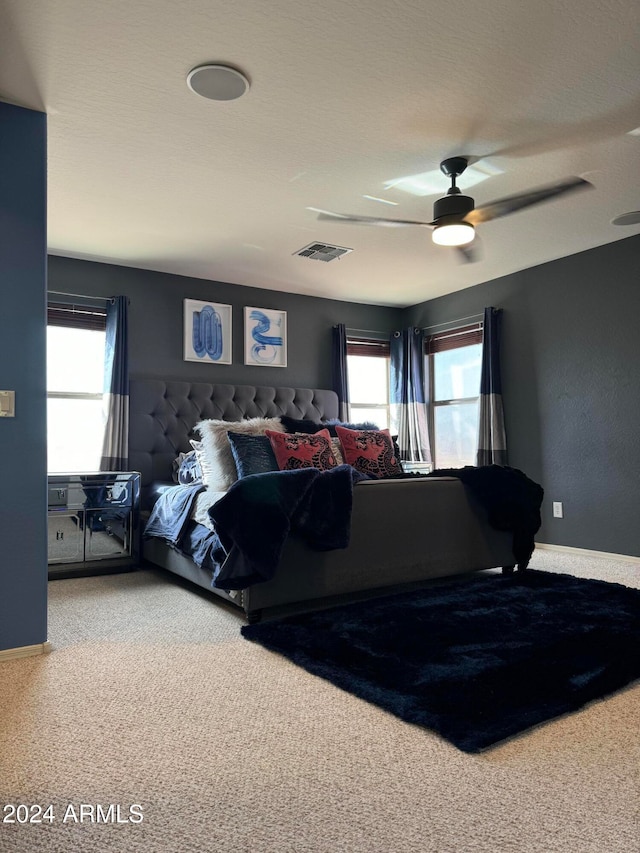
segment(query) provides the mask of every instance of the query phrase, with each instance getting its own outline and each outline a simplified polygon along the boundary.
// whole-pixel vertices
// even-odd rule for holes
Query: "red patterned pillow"
[[[336,430],[343,449],[344,460],[359,471],[379,478],[396,476],[403,473],[400,463],[396,456],[392,439],[388,429],[380,430],[353,430],[336,425]]]
[[[271,431],[265,431],[272,447],[280,470],[287,470],[312,467],[325,471],[338,465],[330,441],[330,434],[326,428],[316,433],[311,434],[297,433],[282,433]]]

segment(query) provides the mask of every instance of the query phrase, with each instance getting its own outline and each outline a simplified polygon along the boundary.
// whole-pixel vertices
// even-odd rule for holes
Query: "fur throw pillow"
[[[227,433],[231,431],[251,435],[264,435],[267,430],[278,432],[284,432],[284,428],[279,418],[252,418],[243,421],[233,422],[221,420],[204,420],[195,425],[194,430],[200,435],[202,447],[202,453],[205,460],[202,469],[204,483],[212,491],[226,491],[237,479],[237,471]]]

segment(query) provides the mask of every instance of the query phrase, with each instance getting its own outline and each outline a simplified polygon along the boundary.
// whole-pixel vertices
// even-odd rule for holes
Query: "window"
[[[104,309],[98,309],[50,303],[48,307],[47,346],[47,441],[48,469],[49,473],[97,471],[99,467],[104,432],[103,397],[104,358],[106,317]]]
[[[479,406],[483,332],[481,323],[432,335],[426,339],[425,348],[427,363],[426,373],[430,395],[429,417],[430,423],[430,434],[435,467],[442,468],[462,467],[475,464],[478,440]]]
[[[381,429],[390,428],[389,384],[389,345],[388,341],[349,337],[347,341],[347,365],[351,414],[353,422],[373,422]]]

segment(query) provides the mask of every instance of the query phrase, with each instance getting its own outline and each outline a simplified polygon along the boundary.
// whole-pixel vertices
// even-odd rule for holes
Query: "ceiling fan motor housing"
[[[449,194],[435,201],[433,211],[435,221],[439,221],[443,217],[451,217],[457,219],[461,219],[467,214],[473,210],[475,205],[473,198],[460,194]]]

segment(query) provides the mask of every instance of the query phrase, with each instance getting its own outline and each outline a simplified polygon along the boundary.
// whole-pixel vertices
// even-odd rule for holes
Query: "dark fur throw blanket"
[[[520,470],[506,466],[491,465],[478,467],[467,466],[459,469],[437,469],[426,475],[432,477],[458,477],[487,511],[489,524],[497,530],[513,531],[513,549],[515,561],[520,570],[526,569],[535,547],[534,537],[541,525],[541,516],[540,512],[544,491],[542,487],[530,479]]]

